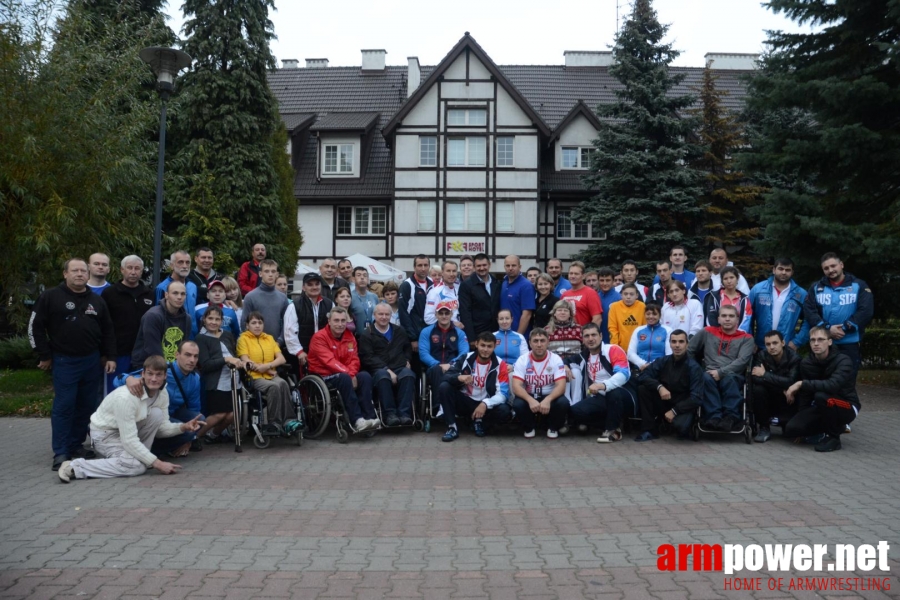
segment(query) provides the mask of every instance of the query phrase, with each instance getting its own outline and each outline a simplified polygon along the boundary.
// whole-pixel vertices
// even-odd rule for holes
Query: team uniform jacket
[[[650,291],[648,287],[642,285],[635,281],[634,283],[638,290],[639,298],[642,302],[646,302]],[[615,290],[621,294],[622,289],[624,286],[624,284],[620,284],[615,287]]]
[[[710,287],[703,290],[699,289],[699,281],[695,279],[693,283],[688,290],[688,298],[692,298],[698,300],[702,305],[705,299],[706,295],[713,291],[711,281],[710,283]]]
[[[230,306],[223,304],[217,305],[213,304],[213,306],[218,306],[223,312],[223,320],[221,329],[230,331],[236,340],[241,334],[239,322],[236,312]],[[193,324],[192,337],[196,337],[199,331],[203,329],[203,319],[211,303],[205,303],[197,306],[194,312],[194,320]]]
[[[524,336],[511,329],[509,330],[499,330],[493,333],[497,342],[497,346],[494,353],[509,364],[515,364],[519,357],[528,354],[529,350],[528,343]]]
[[[691,356],[698,357],[703,356],[701,363],[706,370],[717,370],[722,374],[728,374],[743,376],[752,359],[755,349],[755,343],[751,335],[737,328],[733,334],[727,334],[719,327],[710,326],[705,328],[691,339],[689,343],[689,352]]]
[[[400,286],[399,291],[400,321],[410,340],[417,340],[421,331],[426,325],[424,316],[427,294],[433,287],[432,279],[426,277],[424,289],[419,285],[414,276],[406,279]]]
[[[543,361],[536,361],[531,352],[517,359],[513,368],[513,378],[521,381],[526,392],[536,399],[546,397],[553,392],[556,382],[567,378],[564,363],[561,357],[551,352],[546,353]],[[543,364],[543,369],[539,372],[535,364]]]
[[[489,371],[484,382],[473,382],[472,386],[467,386],[458,380],[459,375],[471,375],[474,371],[474,366],[477,359],[477,352],[471,352],[456,361],[444,375],[444,381],[456,388],[461,390],[472,398],[473,386],[485,389],[486,397],[482,400],[488,409],[504,403],[508,403],[510,395],[509,372],[509,367],[507,363],[495,355],[491,355]]]
[[[781,361],[776,362],[774,358],[763,348],[756,353],[753,363],[755,365],[763,365],[766,371],[762,377],[752,376],[752,381],[777,390],[785,390],[799,379],[799,370],[801,359],[797,353],[785,346]]]
[[[716,327],[719,325],[718,318],[719,311],[722,304],[721,296],[725,292],[720,289],[706,295],[703,305],[703,313],[705,317],[705,325],[708,327]],[[736,307],[738,311],[738,329],[747,333],[751,333],[751,322],[753,314],[753,309],[748,296],[744,292],[738,291],[740,298]]]
[[[345,330],[340,338],[335,338],[330,327],[325,327],[312,336],[308,353],[309,372],[324,376],[328,376],[343,373],[353,378],[360,370],[359,350],[357,340],[349,330]]]
[[[792,280],[788,288],[782,293],[788,295],[783,304],[777,329],[783,334],[785,345],[792,342],[798,348],[808,343],[810,323],[805,319],[799,331],[797,331],[797,324],[803,314],[804,306],[808,293]],[[774,288],[774,276],[767,280],[756,284],[751,290],[749,297],[753,312],[752,321],[755,331],[754,335],[757,346],[761,349],[765,347],[764,337],[767,332],[772,330],[774,300],[777,292]]]
[[[420,360],[428,369],[439,364],[451,364],[467,354],[470,350],[466,335],[463,330],[456,327],[451,322],[449,329],[443,331],[438,324],[427,326],[422,330],[418,340],[418,352]]]
[[[598,393],[603,395],[623,386],[630,380],[631,372],[626,353],[618,346],[603,343],[598,355],[592,355],[598,357],[598,361],[592,361],[592,356],[589,350],[585,349],[580,354],[578,363],[583,374],[583,392],[585,397],[592,396],[588,389],[593,383],[604,383],[607,389]]]
[[[659,323],[653,326],[645,325],[636,329],[633,333],[628,346],[627,357],[631,364],[639,367],[671,353],[671,349],[668,342],[671,330],[667,327]]]
[[[101,295],[109,310],[115,333],[117,356],[129,356],[135,344],[142,316],[154,305],[154,292],[142,282],[132,289],[119,282],[105,289]]]
[[[804,314],[806,322],[813,326],[823,326],[827,328],[833,325],[841,325],[846,334],[841,340],[834,340],[834,344],[850,344],[860,342],[865,328],[872,320],[874,309],[874,299],[870,288],[864,281],[845,271],[843,282],[834,287],[825,276],[810,288],[804,304]]]
[[[28,335],[32,347],[41,361],[51,359],[53,353],[71,356],[86,356],[99,351],[101,356],[113,361],[117,355],[113,324],[106,304],[101,297],[95,294],[88,287],[82,292],[74,292],[63,282],[59,286],[47,289],[37,300],[29,322]]]
[[[436,312],[437,305],[440,303],[447,303],[452,310],[451,321],[459,321],[459,300],[458,296],[459,288],[459,282],[455,282],[451,287],[446,284],[432,288],[427,294],[424,312],[424,322],[429,325],[436,323],[437,319]]]
[[[680,329],[686,332],[690,338],[704,327],[704,312],[702,304],[698,301],[693,299],[687,299],[681,305],[677,306],[670,302],[663,303],[661,313],[660,322],[672,331]]]

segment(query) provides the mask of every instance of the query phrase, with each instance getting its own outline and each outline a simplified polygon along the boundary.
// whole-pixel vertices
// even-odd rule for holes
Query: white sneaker
[[[847,434],[851,433],[851,427],[848,423],[847,425],[846,423],[844,433]]]
[[[71,464],[71,461],[64,461],[57,472],[59,478],[62,483],[68,483],[76,478],[75,475],[74,469]]]
[[[368,425],[368,429],[370,429],[375,430],[380,428],[381,426],[381,422],[380,420],[376,418],[377,419],[372,419],[367,421]]]
[[[597,440],[598,443],[609,443],[617,441],[620,437],[618,430],[605,430]],[[619,437],[613,437],[617,435]]]
[[[553,430],[549,429],[547,431],[547,437],[551,439],[557,439],[559,435],[558,431]]]
[[[588,432],[588,426],[585,424],[579,424],[577,428],[579,433],[583,434]]]
[[[365,431],[370,428],[369,421],[362,418],[358,418],[355,422],[355,428],[358,432],[361,431]]]
[[[524,435],[525,438],[530,439],[535,437],[536,433],[534,429],[525,432]]]

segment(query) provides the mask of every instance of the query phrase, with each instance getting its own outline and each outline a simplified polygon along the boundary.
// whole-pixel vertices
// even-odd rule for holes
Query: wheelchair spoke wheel
[[[297,388],[305,417],[305,424],[308,428],[307,437],[311,439],[315,439],[321,436],[328,426],[331,416],[331,400],[329,391],[323,379],[314,375],[308,375],[299,382]]]

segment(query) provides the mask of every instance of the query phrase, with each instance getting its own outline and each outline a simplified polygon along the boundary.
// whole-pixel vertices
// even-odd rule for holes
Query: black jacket
[[[657,390],[660,385],[664,386],[672,393],[672,399],[675,403],[673,409],[676,414],[682,414],[694,410],[702,404],[704,389],[703,369],[692,357],[688,356],[681,362],[676,362],[674,355],[667,355],[654,360],[641,374],[639,378],[639,384]]]
[[[800,357],[790,348],[785,345],[782,360],[778,363],[764,348],[757,352],[753,362],[754,366],[761,365],[765,367],[766,373],[763,377],[752,376],[752,381],[757,384],[761,384],[782,391],[788,388],[799,379]]]
[[[838,399],[846,400],[859,409],[861,405],[853,382],[855,369],[852,359],[832,347],[826,359],[821,361],[811,354],[802,360],[800,366],[800,377],[802,384],[800,391],[800,407],[812,405],[816,393],[823,393]]]
[[[377,331],[374,326],[360,335],[359,340],[359,356],[362,369],[374,374],[379,369],[388,368],[395,372],[405,367],[412,358],[412,348],[408,337],[402,328],[391,324],[392,338],[389,343],[386,337]]]
[[[323,295],[319,301],[318,314],[318,321],[317,326],[314,321],[316,316],[312,301],[305,293],[301,293],[295,298],[293,302],[297,317],[298,329],[298,339],[303,349],[308,352],[312,336],[319,330],[324,328],[327,324],[328,320],[328,314],[334,306],[333,301]],[[327,287],[323,285],[323,290]]]
[[[236,357],[236,343],[232,333],[223,330],[219,338],[206,334],[201,334],[195,339],[199,349],[199,367],[204,388],[207,391],[216,390],[222,369],[226,365],[224,356],[221,349],[221,344],[225,345],[232,357]]]
[[[433,283],[430,278],[426,278],[426,286],[424,290],[414,281],[414,277],[410,277],[401,284],[399,290],[399,311],[401,324],[405,330],[409,339],[418,342],[419,335],[426,325],[424,318],[427,294],[433,287]]]
[[[552,315],[553,309],[559,298],[551,292],[544,301],[540,301],[539,294],[540,293],[536,292],[535,299],[536,308],[534,312],[532,324],[534,328],[546,328]]]
[[[197,297],[196,304],[199,305],[208,302],[207,294],[208,290],[208,286],[212,281],[221,280],[222,276],[213,269],[211,269],[209,277],[205,277],[199,273],[196,269],[192,269],[186,280],[193,282],[197,287]]]
[[[458,295],[459,303],[459,317],[464,326],[467,338],[474,340],[481,332],[494,332],[499,328],[496,317],[500,307],[500,299],[502,282],[491,277],[489,286],[492,293],[488,294],[485,284],[479,277],[475,272],[461,283]]]
[[[104,289],[101,295],[109,310],[115,332],[117,356],[130,356],[134,347],[142,317],[155,303],[154,291],[140,281],[136,287],[132,288],[119,282]]]
[[[87,356],[95,352],[109,360],[115,360],[116,354],[115,334],[112,321],[106,304],[102,298],[87,288],[82,292],[74,292],[63,282],[58,286],[48,289],[41,294],[34,307],[28,327],[28,334],[31,345],[41,361],[51,359],[53,353],[74,356]]]
[[[346,287],[352,291],[352,286],[344,279],[336,275],[333,286],[329,286],[323,279],[321,286],[321,294],[323,297],[333,301],[334,297],[334,291],[341,287]]]

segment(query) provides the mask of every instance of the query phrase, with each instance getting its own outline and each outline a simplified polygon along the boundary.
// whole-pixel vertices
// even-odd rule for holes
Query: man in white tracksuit
[[[160,460],[149,451],[156,437],[172,437],[184,432],[197,431],[204,424],[199,415],[187,423],[173,423],[169,421],[168,404],[168,394],[165,388],[167,364],[162,356],[154,355],[145,359],[142,379],[145,393],[139,398],[132,394],[126,386],[119,387],[105,398],[90,420],[90,434],[96,453],[105,458],[89,460],[79,459],[63,462],[58,472],[61,482],[68,483],[73,479],[123,477],[141,475],[151,467],[165,474],[175,473],[181,466]]]

